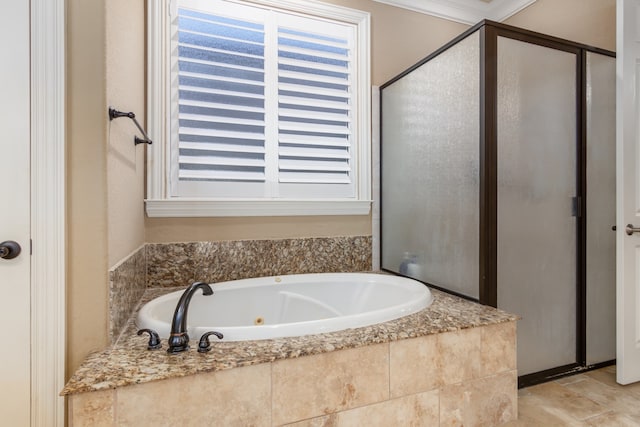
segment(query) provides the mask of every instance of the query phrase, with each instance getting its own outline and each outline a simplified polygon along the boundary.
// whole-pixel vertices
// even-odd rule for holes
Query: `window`
[[[149,216],[208,216],[368,214],[370,205],[370,114],[368,14],[314,1],[266,0],[251,3],[220,0],[154,0],[149,2],[149,77],[148,124],[154,143],[148,153],[148,187],[147,212]]]

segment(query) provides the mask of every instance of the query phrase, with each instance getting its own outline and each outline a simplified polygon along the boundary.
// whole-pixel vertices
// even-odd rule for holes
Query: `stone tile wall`
[[[142,246],[109,270],[109,334],[111,345],[115,342],[127,324],[128,320],[138,304],[147,287],[146,274],[146,266],[145,247]]]
[[[110,337],[111,345],[116,341],[147,287],[185,287],[197,280],[209,283],[264,276],[326,272],[355,272],[370,271],[372,267],[372,236],[354,236],[348,237],[309,238],[292,239],[146,244],[109,270]]]
[[[504,323],[333,352],[130,386],[109,390],[70,395],[70,419],[72,427],[103,425],[214,425],[293,426],[302,427],[370,425],[455,426],[496,426],[517,419],[516,326],[513,322]]]
[[[149,287],[167,287],[186,286],[198,280],[209,283],[257,277],[291,274],[329,272],[358,272],[371,270],[372,246],[371,235],[350,237],[308,238],[292,239],[178,243],[160,244],[147,244],[147,282]]]

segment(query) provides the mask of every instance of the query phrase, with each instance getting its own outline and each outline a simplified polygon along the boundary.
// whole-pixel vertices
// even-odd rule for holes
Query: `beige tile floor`
[[[520,390],[518,399],[519,415],[518,420],[506,424],[506,426],[596,426],[613,427],[640,426],[640,383],[622,386],[615,382],[615,365],[597,370],[560,379]]]

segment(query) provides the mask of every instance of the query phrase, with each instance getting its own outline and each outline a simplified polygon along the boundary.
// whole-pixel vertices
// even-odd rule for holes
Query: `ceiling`
[[[500,22],[535,2],[537,0],[373,0],[375,1],[431,15],[450,20],[467,24],[474,24],[484,19],[488,19]]]

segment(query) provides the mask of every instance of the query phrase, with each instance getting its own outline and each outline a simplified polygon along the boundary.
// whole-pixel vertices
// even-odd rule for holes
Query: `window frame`
[[[352,159],[355,163],[355,196],[348,198],[315,199],[201,198],[169,197],[170,161],[170,114],[171,109],[169,72],[170,60],[170,44],[168,40],[170,13],[176,6],[176,0],[147,0],[148,17],[147,70],[147,124],[150,135],[154,142],[147,150],[147,197],[145,201],[147,216],[152,217],[216,217],[239,216],[292,216],[315,215],[368,215],[371,207],[371,99],[370,72],[370,14],[366,12],[311,0],[301,2],[294,0],[224,0],[233,3],[266,7],[348,23],[355,26],[358,49],[355,66],[357,77],[357,111],[353,118],[357,139]]]

